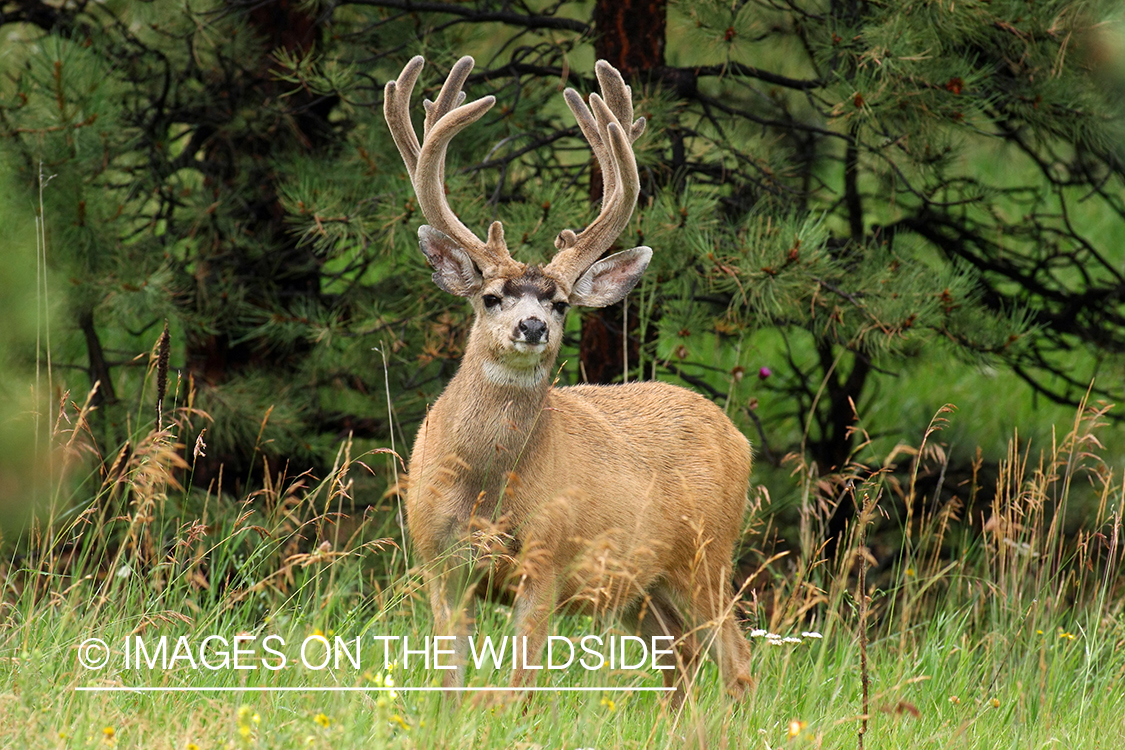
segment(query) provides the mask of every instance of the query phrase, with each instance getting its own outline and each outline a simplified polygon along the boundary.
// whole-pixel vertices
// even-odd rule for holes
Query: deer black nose
[[[530,344],[536,344],[547,341],[548,333],[546,324],[542,320],[535,318],[528,318],[519,323],[518,328],[523,340]]]

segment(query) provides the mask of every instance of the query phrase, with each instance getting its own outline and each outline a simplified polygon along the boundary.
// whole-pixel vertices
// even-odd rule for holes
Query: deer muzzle
[[[513,336],[514,341],[532,345],[547,344],[549,336],[549,331],[545,322],[537,318],[531,317],[520,321]]]

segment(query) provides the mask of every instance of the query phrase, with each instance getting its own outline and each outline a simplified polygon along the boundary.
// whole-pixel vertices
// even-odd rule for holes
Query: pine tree
[[[454,367],[466,332],[467,309],[430,286],[413,234],[421,219],[381,116],[382,86],[413,53],[428,56],[420,88],[431,94],[457,56],[474,53],[480,65],[468,82],[471,95],[496,94],[496,109],[454,142],[446,177],[451,201],[470,228],[503,218],[513,254],[528,262],[548,257],[555,232],[593,219],[590,158],[561,100],[561,84],[594,91],[592,57],[609,42],[585,3],[456,3],[367,0],[327,5],[230,1],[199,10],[155,4],[53,6],[29,2],[4,11],[0,26],[24,39],[5,89],[0,125],[30,187],[41,163],[53,175],[46,211],[58,272],[72,279],[66,357],[102,383],[106,415],[138,380],[131,353],[148,350],[165,318],[172,322],[174,365],[194,381],[196,407],[211,414],[211,457],[241,478],[261,461],[329,464],[338,439],[350,433],[383,445],[395,420],[402,446]],[[770,462],[803,446],[823,472],[842,466],[855,449],[854,419],[872,400],[873,382],[918,356],[1004,364],[1053,401],[1076,402],[1097,372],[1095,393],[1120,398],[1125,347],[1125,277],[1117,237],[1124,219],[1121,84],[1103,58],[1114,55],[1103,21],[1112,6],[1069,2],[704,2],[653,4],[665,17],[663,56],[632,71],[632,85],[651,129],[637,145],[644,186],[641,207],[620,244],[649,244],[657,253],[629,308],[630,377],[680,379],[726,405]],[[563,381],[581,381],[576,319]],[[387,353],[393,415],[386,414],[380,352]]]

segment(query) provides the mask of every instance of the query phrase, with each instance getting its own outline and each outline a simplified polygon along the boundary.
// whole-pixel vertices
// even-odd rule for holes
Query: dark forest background
[[[583,226],[596,215],[601,179],[561,97],[564,86],[594,91],[593,62],[605,58],[624,73],[650,129],[636,145],[643,183],[640,205],[619,245],[654,247],[653,265],[624,306],[572,315],[562,358],[564,383],[660,378],[696,389],[721,405],[756,446],[755,491],[772,499],[783,538],[795,516],[794,468],[810,479],[823,512],[814,535],[831,549],[852,512],[847,483],[881,467],[900,440],[915,444],[944,403],[958,405],[942,438],[948,457],[922,484],[932,496],[983,493],[1013,431],[1047,440],[1084,400],[1120,403],[1125,389],[1125,37],[1115,3],[991,1],[878,3],[855,0],[458,2],[363,0],[352,2],[0,2],[0,158],[4,263],[1,275],[0,489],[6,514],[22,512],[48,472],[49,453],[35,447],[85,402],[89,408],[89,475],[64,479],[79,500],[86,482],[100,487],[158,419],[179,421],[183,456],[192,455],[191,486],[237,497],[283,477],[326,475],[350,435],[352,455],[390,446],[405,456],[425,409],[455,370],[469,324],[469,306],[435,288],[415,243],[421,216],[382,116],[382,87],[416,53],[428,59],[418,88],[431,97],[458,56],[475,55],[468,95],[496,94],[498,106],[453,143],[447,176],[451,202],[471,229],[503,218],[514,257],[544,261],[560,228]],[[392,462],[379,455],[349,495],[356,506],[381,509],[394,483]],[[1119,411],[1110,410],[1109,446],[1123,445]],[[157,377],[164,326],[168,384]]]

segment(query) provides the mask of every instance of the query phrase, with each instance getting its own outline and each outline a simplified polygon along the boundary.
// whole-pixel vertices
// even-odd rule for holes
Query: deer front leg
[[[459,688],[465,685],[465,672],[469,654],[469,639],[475,630],[475,583],[471,575],[471,565],[467,554],[450,553],[437,571],[431,571],[424,576],[430,598],[434,621],[433,636],[450,636],[454,637],[452,661],[447,654],[443,654],[441,662],[443,671],[442,684],[444,688]],[[460,700],[460,691],[450,691],[446,696]],[[447,644],[443,640],[442,649]]]
[[[541,573],[534,578],[525,576],[520,585],[514,607],[514,617],[519,657],[511,681],[511,687],[516,688],[529,687],[542,670],[541,655],[550,629],[550,617],[555,605],[555,584],[552,576]]]

